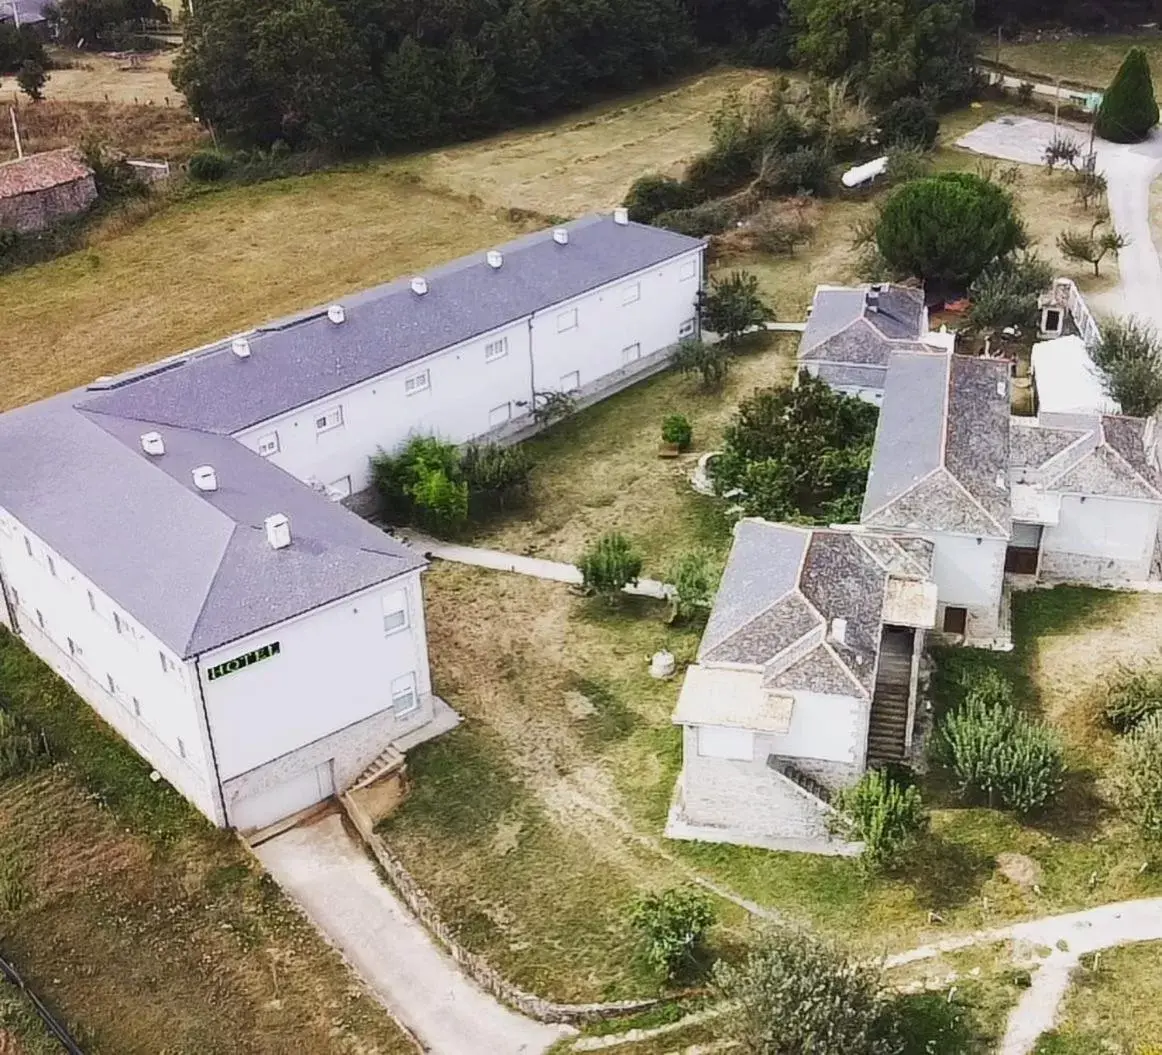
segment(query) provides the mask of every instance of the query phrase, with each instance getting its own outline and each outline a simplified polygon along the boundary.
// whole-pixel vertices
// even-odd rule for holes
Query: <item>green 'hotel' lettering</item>
[[[211,681],[249,666],[262,660],[267,659],[280,653],[280,642],[274,642],[246,654],[216,665],[207,670],[207,680]]]

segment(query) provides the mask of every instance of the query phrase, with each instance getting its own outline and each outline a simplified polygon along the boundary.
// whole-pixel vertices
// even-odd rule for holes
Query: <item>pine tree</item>
[[[1109,141],[1124,143],[1142,141],[1159,122],[1159,110],[1155,97],[1147,56],[1142,48],[1136,47],[1130,49],[1104,96],[1096,117],[1096,133]]]

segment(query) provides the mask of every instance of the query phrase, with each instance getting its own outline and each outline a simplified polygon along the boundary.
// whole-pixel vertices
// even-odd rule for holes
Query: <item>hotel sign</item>
[[[225,662],[216,665],[208,669],[207,678],[211,681],[247,667],[263,660],[279,654],[280,650],[280,642],[275,642]]]

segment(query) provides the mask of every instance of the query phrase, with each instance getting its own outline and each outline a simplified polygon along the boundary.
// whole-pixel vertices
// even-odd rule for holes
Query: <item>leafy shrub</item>
[[[19,88],[34,102],[43,100],[43,91],[49,76],[42,64],[34,60],[28,59],[23,62],[18,70],[16,79]]]
[[[1162,841],[1162,712],[1155,712],[1144,719],[1118,742],[1113,771],[1114,784],[1119,804],[1144,837],[1153,841]]]
[[[1119,734],[1127,733],[1153,714],[1162,713],[1162,673],[1146,671],[1125,671],[1107,688],[1104,715],[1109,725]]]
[[[702,305],[702,320],[707,328],[722,337],[725,342],[732,345],[747,331],[754,329],[775,318],[775,313],[760,292],[757,276],[745,271],[733,271],[724,278],[712,278],[709,290],[704,297]]]
[[[862,858],[867,866],[878,869],[896,863],[913,844],[927,822],[919,789],[913,785],[902,785],[880,769],[867,771],[856,785],[840,791],[833,803],[840,814],[837,823],[837,829],[849,839],[865,842]]]
[[[1032,82],[1024,81],[1019,84],[1016,92],[1018,101],[1023,105],[1029,105],[1034,97],[1035,86]]]
[[[656,215],[653,220],[654,225],[693,237],[702,237],[723,232],[735,223],[739,214],[737,206],[725,201],[711,201],[693,207],[663,212]]]
[[[0,780],[30,772],[47,760],[41,739],[16,718],[5,710],[0,709]]]
[[[1021,252],[998,260],[987,266],[969,287],[970,308],[965,317],[966,324],[973,330],[997,333],[1007,327],[1016,327],[1027,332],[1034,330],[1039,320],[1039,297],[1052,284],[1053,268],[1033,252]]]
[[[663,420],[661,434],[664,442],[677,445],[679,450],[684,451],[690,447],[692,440],[692,428],[686,416],[682,414],[670,414]]]
[[[1146,53],[1141,47],[1131,47],[1104,95],[1096,115],[1095,124],[1097,134],[1108,140],[1121,143],[1142,141],[1159,122],[1159,112]]]
[[[188,171],[191,178],[199,182],[217,182],[225,178],[230,170],[231,162],[227,156],[215,150],[200,150],[193,153],[188,160]]]
[[[931,153],[918,147],[904,146],[897,146],[888,149],[885,176],[888,183],[894,185],[922,178],[928,175],[932,166],[932,157]]]
[[[879,412],[873,404],[837,392],[824,382],[803,372],[794,388],[759,390],[742,402],[726,431],[722,453],[711,462],[710,471],[717,494],[738,492],[745,514],[780,521],[827,523],[858,521]]]
[[[905,96],[894,101],[880,114],[878,124],[879,143],[886,148],[911,147],[930,148],[934,145],[939,129],[939,121],[931,104],[924,99],[912,96]]]
[[[746,230],[750,246],[755,250],[777,256],[792,255],[798,246],[808,241],[814,229],[814,224],[807,209],[799,206],[788,208],[782,203],[767,202],[747,221]]]
[[[571,415],[576,409],[576,393],[551,390],[534,393],[533,419],[538,426],[546,426]]]
[[[821,197],[828,195],[833,187],[833,172],[834,160],[830,151],[822,146],[804,146],[777,158],[769,167],[769,172],[764,173],[763,186],[770,193],[778,195],[789,195],[801,193],[808,193]]]
[[[627,584],[636,582],[642,572],[643,559],[626,537],[615,531],[602,536],[582,554],[577,563],[586,589],[611,601],[615,600]]]
[[[671,177],[658,174],[649,174],[638,179],[632,184],[623,202],[629,213],[629,218],[636,222],[650,223],[661,213],[686,209],[698,203],[691,188],[684,183]]]
[[[671,621],[692,619],[697,613],[709,611],[712,605],[714,590],[709,560],[705,554],[694,552],[682,556],[670,569],[668,581],[673,590],[671,597]]]
[[[1104,389],[1120,406],[1123,413],[1134,416],[1149,417],[1162,403],[1162,344],[1152,326],[1135,318],[1109,318],[1101,323],[1101,342],[1093,351],[1093,359],[1104,375]]]
[[[1062,747],[1054,733],[1045,725],[1031,721],[992,690],[983,687],[979,693],[970,688],[963,703],[945,717],[941,725],[942,748],[957,777],[962,795],[984,795],[990,806],[999,803],[1020,813],[1028,813],[1045,806],[1060,791],[1064,770]]]
[[[518,444],[504,446],[493,443],[482,444],[470,443],[461,451],[460,468],[468,488],[471,515],[502,510],[525,503],[529,496],[534,462],[528,448]]]
[[[893,1007],[885,994],[879,968],[817,937],[791,930],[774,930],[737,965],[715,964],[714,984],[722,1000],[733,1002],[737,1009],[723,1019],[723,1029],[745,1052],[763,1055],[897,1055],[900,1045]]]
[[[646,960],[668,979],[673,979],[695,964],[706,931],[714,921],[714,911],[708,896],[696,888],[686,886],[667,889],[659,893],[645,893],[638,896],[630,907],[630,922],[637,934]]]
[[[724,148],[714,148],[694,158],[688,166],[684,178],[684,183],[697,200],[703,201],[735,191],[755,176],[755,166],[751,152],[753,148],[749,143],[741,142]]]
[[[684,374],[699,373],[705,388],[710,389],[720,386],[728,375],[731,363],[732,351],[727,342],[708,343],[696,338],[687,338],[680,341],[672,356],[671,361],[674,367]]]

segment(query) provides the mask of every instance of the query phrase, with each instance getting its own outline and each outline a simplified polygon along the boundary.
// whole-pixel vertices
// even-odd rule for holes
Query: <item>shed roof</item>
[[[1120,407],[1105,391],[1103,375],[1094,363],[1083,340],[1074,334],[1034,344],[1032,351],[1031,368],[1036,390],[1039,415],[1094,415],[1119,413]]]
[[[61,149],[27,156],[21,159],[0,163],[0,200],[45,190],[92,176],[92,171],[83,161],[78,151],[72,148]]]

